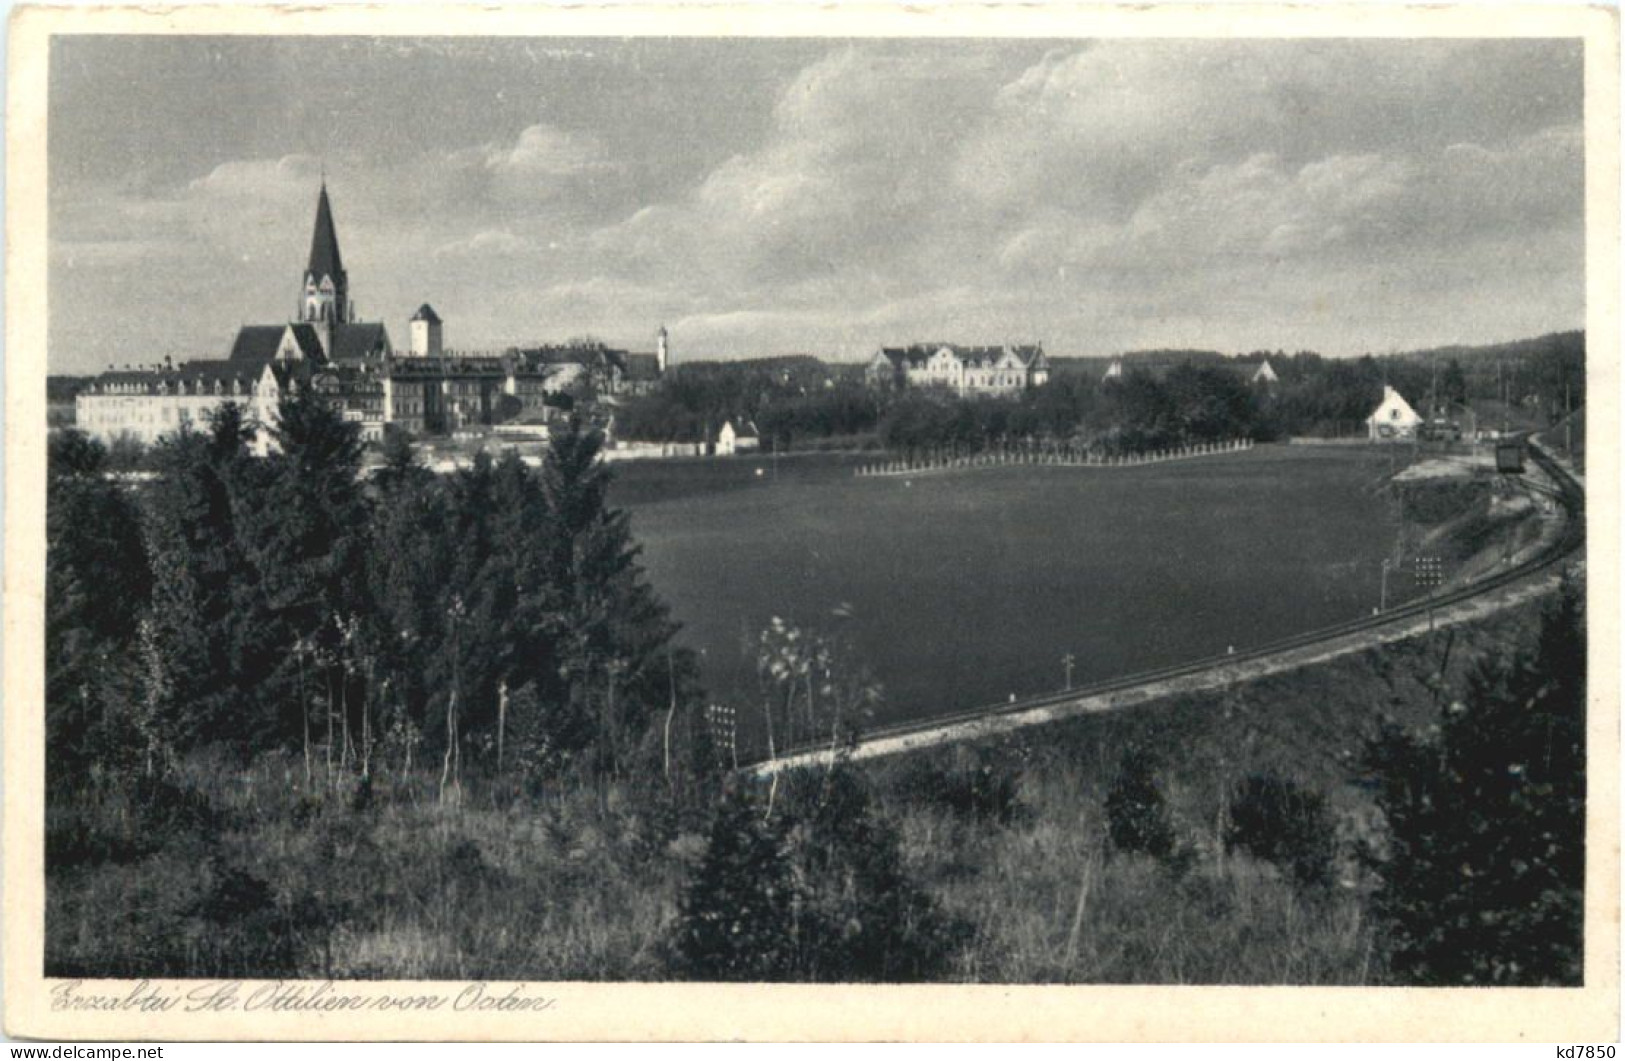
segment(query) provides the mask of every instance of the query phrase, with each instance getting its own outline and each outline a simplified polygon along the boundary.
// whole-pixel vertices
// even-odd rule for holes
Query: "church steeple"
[[[343,267],[329,198],[324,179],[321,186],[308,266],[304,278],[301,303],[301,320],[330,324],[348,323],[354,317],[348,294],[347,275]]]

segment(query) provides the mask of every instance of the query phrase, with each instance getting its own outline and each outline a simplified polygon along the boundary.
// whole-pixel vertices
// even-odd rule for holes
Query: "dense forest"
[[[442,478],[415,464],[409,444],[394,437],[381,470],[363,482],[357,433],[312,396],[284,401],[271,458],[250,455],[251,427],[231,404],[204,432],[178,432],[150,454],[156,476],[133,492],[104,478],[108,451],[74,431],[53,436],[51,453],[48,649],[52,781],[81,776],[84,759],[130,754],[151,774],[200,745],[224,745],[242,757],[274,747],[299,749],[308,772],[316,743],[324,745],[322,768],[366,776],[382,763],[434,757],[454,785],[467,756],[502,757],[552,774],[577,769],[619,775],[637,760],[650,713],[694,692],[694,660],[669,646],[674,627],[637,567],[625,515],[605,506],[608,472],[597,459],[598,438],[571,420],[538,472],[511,454],[496,462],[483,453],[464,471]]]

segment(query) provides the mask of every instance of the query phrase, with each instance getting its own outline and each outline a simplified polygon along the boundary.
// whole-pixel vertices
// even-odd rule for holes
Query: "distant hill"
[[[1530,358],[1578,358],[1582,364],[1585,351],[1585,332],[1581,330],[1547,333],[1539,337],[1486,345],[1451,345],[1405,352],[1389,356],[1407,360],[1456,359],[1464,362],[1491,360],[1512,360]]]

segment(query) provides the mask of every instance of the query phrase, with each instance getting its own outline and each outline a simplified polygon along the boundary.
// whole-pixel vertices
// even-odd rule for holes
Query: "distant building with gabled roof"
[[[733,420],[729,419],[725,421],[717,436],[714,452],[718,456],[727,456],[739,453],[758,451],[760,447],[760,434],[753,422],[741,421],[737,428]]]
[[[1371,441],[1401,441],[1414,439],[1423,419],[1395,388],[1385,385],[1383,399],[1367,419],[1368,436]]]

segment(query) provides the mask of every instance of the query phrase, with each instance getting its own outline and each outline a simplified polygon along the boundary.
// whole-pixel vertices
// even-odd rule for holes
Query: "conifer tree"
[[[552,643],[557,656],[558,701],[570,723],[588,719],[601,769],[614,773],[626,765],[632,752],[631,741],[644,732],[654,705],[664,703],[665,674],[650,666],[676,631],[636,562],[639,549],[632,541],[627,513],[609,507],[610,472],[599,458],[602,437],[573,416],[564,428],[555,432],[540,478],[540,494],[550,533],[543,554],[552,612]]]
[[[261,627],[266,611],[239,520],[247,512],[242,499],[251,493],[252,462],[246,450],[250,429],[240,407],[228,402],[212,417],[206,433],[184,429],[160,442],[151,457],[159,474],[147,493],[146,540],[149,562],[155,576],[151,622],[146,653],[147,704],[150,710],[173,721],[171,733],[180,746],[212,740],[230,740],[242,747],[267,733],[274,720],[264,716],[263,682],[275,659],[273,647],[265,642]]]
[[[276,722],[282,738],[296,740],[304,725],[295,684],[299,681],[296,645],[309,645],[322,700],[337,714],[341,730],[349,725],[356,666],[344,632],[371,611],[365,563],[370,545],[370,516],[358,479],[361,451],[358,427],[345,421],[309,384],[293,389],[279,401],[276,425],[271,430],[277,450],[251,467],[251,479],[240,494],[237,516],[258,584],[247,589],[260,598],[265,614],[257,637],[273,658],[261,676],[262,692],[281,708]]]

